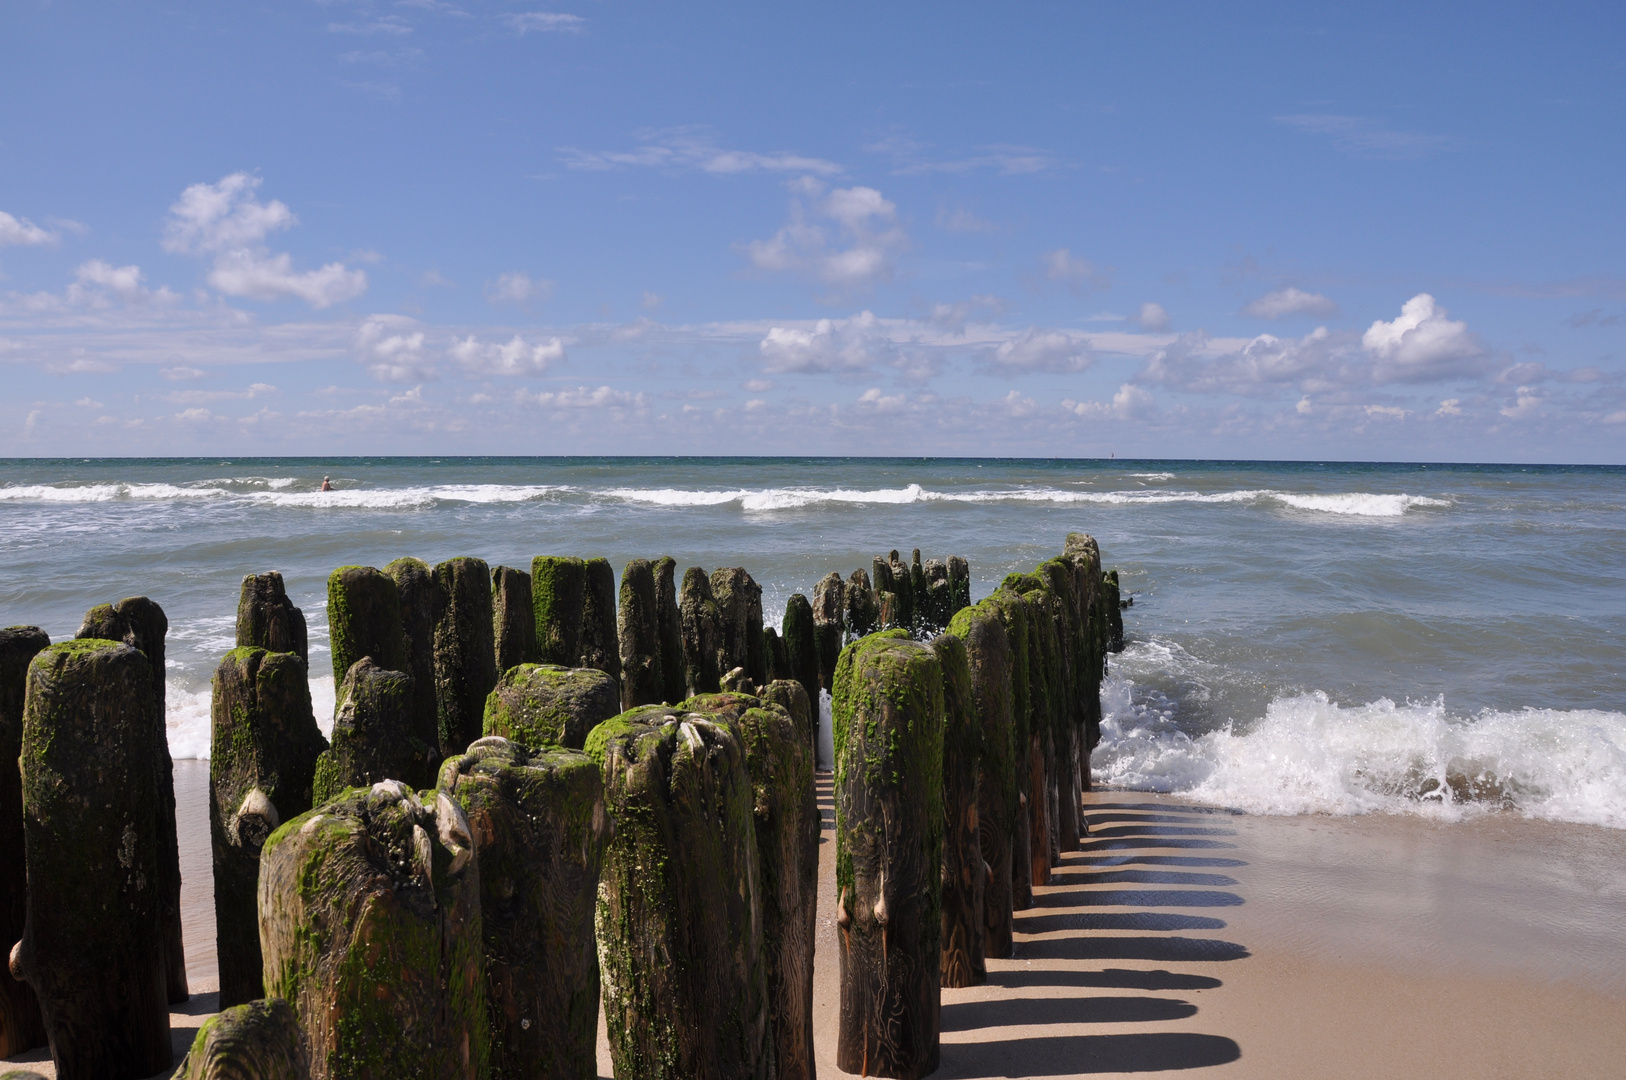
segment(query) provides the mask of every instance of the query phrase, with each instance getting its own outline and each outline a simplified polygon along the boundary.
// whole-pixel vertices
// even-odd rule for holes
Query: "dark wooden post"
[[[865,638],[844,650],[837,672],[834,698],[837,909],[841,983],[837,1065],[848,1072],[913,1080],[930,1074],[938,1066],[940,1018],[943,702],[941,666],[931,649],[895,631]]]
[[[623,569],[619,591],[618,632],[620,655],[622,708],[663,703],[666,686],[661,661],[661,642],[653,567],[647,559],[633,559]]]
[[[685,571],[679,601],[686,696],[718,692],[723,672],[718,670],[720,616],[708,577],[702,568],[690,567]]]
[[[162,730],[150,659],[132,647],[108,640],[83,639],[47,647],[29,666],[20,761],[28,882],[24,935],[11,953],[11,974],[28,982],[38,997],[59,1080],[132,1080],[150,1075],[172,1064],[160,898],[159,775],[153,760],[153,730]]]
[[[443,755],[455,754],[480,736],[484,705],[497,680],[493,628],[494,620],[489,567],[482,559],[459,556],[436,565],[434,575],[447,598],[447,606],[434,632],[435,682],[439,727],[439,744]]]
[[[616,826],[602,868],[596,926],[607,1028],[616,1075],[651,1080],[769,1080],[775,1073],[751,780],[742,743],[730,725],[660,706],[643,706],[594,728],[584,749],[603,769],[606,805]]]
[[[590,730],[620,712],[619,693],[615,681],[607,674],[596,669],[527,664],[506,671],[487,701],[482,733],[487,736],[499,736],[515,742],[532,751],[555,745],[580,750]]]
[[[431,787],[441,759],[440,730],[435,678],[435,631],[445,614],[447,603],[445,592],[429,564],[415,558],[405,557],[389,562],[382,571],[396,583],[408,660],[402,670],[412,676],[411,718],[409,732],[424,747],[424,757],[412,765],[408,774],[397,777],[415,788]]]
[[[783,629],[782,638],[788,657],[791,677],[802,684],[811,702],[816,709],[821,685],[819,655],[816,641],[817,625],[812,606],[803,594],[795,593],[788,600],[782,624]]]
[[[712,573],[710,584],[719,615],[718,670],[720,675],[736,667],[744,668],[746,675],[757,687],[767,683],[766,659],[763,649],[763,624],[760,587],[744,568],[720,568]]]
[[[522,663],[538,662],[538,655],[535,640],[535,619],[532,604],[532,585],[530,575],[524,571],[503,566],[493,568],[493,613],[496,672],[497,676]]]
[[[985,915],[984,906],[988,871],[981,854],[978,783],[983,747],[966,644],[957,636],[944,633],[930,643],[942,669],[944,709],[942,801],[943,819],[941,984],[946,987],[964,987],[986,982],[984,942]]]
[[[318,757],[328,747],[313,716],[306,665],[296,654],[268,652],[258,648],[240,648],[226,654],[214,674],[211,705],[210,820],[220,1005],[224,1009],[263,997],[262,964],[256,904],[261,847],[276,826],[312,808],[313,774]]]
[[[338,568],[329,576],[327,605],[335,689],[341,687],[352,666],[364,657],[370,657],[375,665],[388,670],[412,673],[411,657],[403,624],[400,594],[394,579],[377,568],[351,565]]]
[[[1084,602],[1078,568],[1070,558],[1055,557],[1040,564],[1036,571],[1046,583],[1057,644],[1056,676],[1059,688],[1055,733],[1057,749],[1057,784],[1058,794],[1057,837],[1060,852],[1078,850],[1082,809],[1080,765],[1083,743],[1085,685],[1080,671],[1088,662],[1088,630],[1083,617]]]
[[[0,630],[0,948],[8,951],[23,935],[27,901],[27,881],[21,775],[17,764],[22,748],[25,692],[29,666],[34,657],[50,644],[48,634],[34,626],[15,626]],[[47,1038],[37,999],[30,985],[14,977],[9,970],[0,970],[0,1058],[7,1058],[46,1044]]]
[[[1010,648],[1012,769],[1016,789],[1015,816],[1010,833],[1012,850],[1011,871],[1013,910],[1024,910],[1032,906],[1031,814],[1029,807],[1032,749],[1032,714],[1027,607],[1018,593],[1003,586],[986,601],[999,616]]]
[[[762,653],[764,658],[765,680],[770,682],[779,679],[789,679],[793,678],[788,651],[783,641],[774,627],[768,626],[763,629]]]
[[[969,565],[967,560],[960,556],[950,556],[947,561],[948,576],[951,589],[950,617],[971,604],[971,587]]]
[[[815,585],[812,607],[814,626],[814,648],[818,666],[819,686],[826,691],[831,689],[834,671],[842,646],[845,627],[846,587],[839,573],[830,572]],[[818,700],[817,694],[811,694],[811,700],[816,704]]]
[[[1012,708],[1012,651],[996,601],[986,600],[977,605],[959,610],[951,622],[949,632],[965,642],[975,712],[981,735],[980,776],[977,801],[980,852],[987,871],[984,895],[984,957],[1007,958],[1012,955],[1013,932],[1012,843],[1021,806],[1018,800]]]
[[[591,558],[584,564],[585,584],[582,617],[581,651],[575,666],[595,668],[621,680],[620,655],[616,626],[617,612],[616,578],[610,565],[605,558]]]
[[[308,662],[307,627],[302,611],[287,598],[282,574],[272,571],[263,574],[245,576],[242,582],[236,622],[236,646],[241,647],[257,647],[272,652],[290,652]]]
[[[581,652],[582,617],[586,582],[585,564],[580,558],[561,556],[537,556],[532,563],[532,593],[537,654],[540,662],[570,666],[577,664]]]
[[[843,595],[845,628],[844,633],[847,639],[855,640],[875,631],[879,626],[879,602],[866,572],[861,569],[853,572],[845,586]]]
[[[166,990],[170,1004],[186,1001],[189,997],[180,906],[181,883],[173,781],[173,766],[167,742],[165,639],[169,623],[160,605],[146,597],[133,597],[88,610],[77,635],[81,639],[118,640],[139,650],[147,659],[154,676],[152,684],[156,700],[156,721],[150,730],[151,750],[158,779],[158,887],[161,946],[165,967]]]
[[[492,1075],[510,1080],[595,1079],[596,1040],[600,987],[594,939],[594,918],[601,860],[611,829],[598,765],[578,751],[552,747],[533,753],[506,739],[486,736],[443,766],[438,788],[455,798],[466,814],[479,853],[487,1003]]]
[[[411,733],[414,688],[412,676],[403,672],[384,670],[365,657],[353,664],[338,692],[339,708],[333,724],[331,747],[318,755],[312,783],[312,805],[324,803],[352,787],[365,787],[384,780],[400,780],[420,769],[428,751]]]
[[[685,681],[681,614],[675,584],[675,560],[664,555],[653,563],[657,627],[659,639],[663,690],[660,701],[674,703],[688,696]]]
[[[441,792],[425,803],[398,780],[352,790],[280,827],[264,845],[258,893],[266,991],[291,1005],[310,1047],[312,1080],[345,1080],[405,1076],[476,1080],[487,1075],[488,1048],[479,871],[467,818],[455,801]]]
[[[173,1080],[308,1080],[311,1074],[308,1048],[293,1009],[283,999],[270,997],[227,1008],[203,1023]]]

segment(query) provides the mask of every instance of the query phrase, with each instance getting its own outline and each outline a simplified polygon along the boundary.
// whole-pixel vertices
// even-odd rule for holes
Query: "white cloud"
[[[1393,419],[1402,420],[1411,415],[1411,411],[1399,406],[1367,405],[1363,410],[1368,417],[1383,419]]]
[[[368,281],[364,271],[349,269],[340,263],[329,263],[319,269],[300,273],[292,269],[291,256],[286,253],[271,254],[262,250],[241,249],[220,254],[208,277],[209,284],[225,295],[268,301],[288,297],[302,299],[315,309],[322,309],[360,296],[367,291]]]
[[[907,236],[895,222],[895,206],[874,188],[859,186],[825,191],[823,184],[809,177],[792,183],[792,190],[808,199],[792,199],[790,222],[769,239],[750,242],[744,249],[753,266],[762,271],[801,271],[839,289],[861,288],[892,276],[896,255],[907,247]],[[816,220],[832,221],[838,226],[834,231]]]
[[[1241,310],[1243,314],[1256,318],[1274,319],[1295,315],[1309,315],[1319,317],[1329,317],[1337,314],[1339,310],[1337,303],[1324,295],[1302,291],[1294,287],[1288,287],[1267,294],[1252,301]]]
[[[1528,386],[1521,386],[1517,388],[1515,403],[1499,410],[1502,416],[1514,419],[1521,419],[1536,413],[1544,402],[1544,396],[1538,389]]]
[[[775,385],[771,380],[757,379],[750,379],[741,384],[742,388],[751,393],[762,393],[772,389]]]
[[[367,36],[378,35],[400,36],[412,33],[414,29],[397,16],[386,16],[369,21],[350,23],[327,23],[327,31],[334,33],[343,33]]]
[[[507,344],[479,342],[473,334],[463,340],[455,341],[449,352],[455,361],[466,370],[473,373],[498,376],[522,376],[543,374],[552,363],[562,360],[566,353],[563,341],[558,337],[532,345],[516,334]]]
[[[1087,342],[1060,330],[1045,330],[1031,327],[1019,335],[982,352],[979,365],[986,371],[1003,375],[1013,375],[1033,372],[1066,373],[1082,372],[1090,367],[1094,358]]]
[[[1041,255],[1040,260],[1045,277],[1049,280],[1062,282],[1076,292],[1087,286],[1092,289],[1110,288],[1110,275],[1098,269],[1087,260],[1074,257],[1067,248],[1059,248]]]
[[[1447,311],[1429,294],[1421,293],[1406,302],[1400,315],[1392,321],[1375,321],[1363,335],[1362,345],[1375,360],[1375,375],[1378,381],[1421,382],[1481,373],[1484,369],[1485,350],[1463,321],[1449,321]]]
[[[1436,411],[1436,415],[1443,416],[1454,416],[1462,414],[1461,404],[1460,399],[1452,398],[1441,400],[1439,407]]]
[[[368,317],[357,330],[354,343],[356,353],[374,379],[385,382],[405,382],[437,378],[437,373],[424,355],[425,333],[418,329],[415,321],[404,316],[381,314]]]
[[[36,246],[56,243],[59,238],[57,234],[35,225],[26,218],[20,219],[4,211],[0,211],[0,246]]]
[[[1236,348],[1217,354],[1208,336],[1200,331],[1179,336],[1175,341],[1151,353],[1136,376],[1137,382],[1161,384],[1184,392],[1253,395],[1271,393],[1295,383],[1308,393],[1355,381],[1339,350],[1345,342],[1320,326],[1316,330],[1300,339],[1282,339],[1265,333]]]
[[[719,148],[703,128],[686,127],[635,133],[643,145],[629,151],[587,151],[572,147],[558,148],[567,167],[580,170],[603,171],[640,167],[661,168],[679,171],[696,170],[720,176],[757,172],[791,172],[808,175],[835,176],[845,171],[840,165],[827,160],[783,151],[767,153]]]
[[[1082,402],[1065,399],[1061,402],[1063,408],[1084,419],[1134,419],[1147,417],[1156,411],[1155,398],[1150,392],[1141,387],[1126,383],[1121,385],[1110,403],[1093,401]]]
[[[959,233],[975,233],[990,234],[996,232],[998,227],[993,223],[979,217],[965,208],[957,208],[950,210],[947,206],[940,208],[934,222],[938,228],[948,232]]]
[[[485,292],[488,302],[495,304],[509,304],[524,306],[535,300],[545,300],[552,295],[554,283],[547,279],[532,279],[525,271],[512,271],[501,275],[494,281],[487,284]]]
[[[878,412],[887,413],[900,411],[905,405],[907,400],[904,395],[884,395],[879,388],[869,388],[857,400],[857,404],[862,408],[866,408]]]
[[[128,304],[155,301],[162,303],[172,303],[180,300],[179,296],[166,287],[153,291],[143,286],[144,274],[137,265],[115,267],[99,258],[82,263],[75,271],[75,282],[69,285],[65,296],[69,303],[100,307],[107,307],[109,294]]]
[[[205,377],[208,373],[198,368],[186,365],[178,365],[161,369],[160,373],[165,380],[176,381],[192,380]]]
[[[524,12],[499,15],[499,19],[523,36],[529,32],[580,32],[587,20],[583,17],[572,14],[548,12]]]
[[[951,303],[938,302],[931,305],[930,322],[955,334],[963,334],[972,316],[981,310],[991,316],[997,315],[1005,309],[1005,303],[1000,297],[986,294],[973,296],[968,299]]]
[[[1146,330],[1157,333],[1165,332],[1171,327],[1172,321],[1168,313],[1160,304],[1153,302],[1142,303],[1138,314],[1133,320]]]
[[[608,409],[645,408],[648,402],[644,393],[632,393],[603,386],[593,389],[583,386],[572,389],[531,393],[524,390],[518,391],[515,396],[519,403],[545,408],[586,410],[597,409]]]
[[[842,320],[821,319],[810,328],[771,327],[758,346],[764,369],[771,373],[816,373],[866,370],[890,354],[890,344],[878,333],[878,319],[867,310],[850,319]]]

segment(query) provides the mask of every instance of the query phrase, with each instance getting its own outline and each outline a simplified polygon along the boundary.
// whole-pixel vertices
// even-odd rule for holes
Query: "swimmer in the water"
[[[328,476],[324,476],[320,490],[324,492],[332,491],[330,480]]]

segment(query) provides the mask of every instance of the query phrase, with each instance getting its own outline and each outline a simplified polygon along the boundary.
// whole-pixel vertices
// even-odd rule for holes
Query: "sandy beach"
[[[1356,818],[1257,816],[1143,793],[1106,791],[1088,795],[1091,836],[1081,851],[1069,853],[1031,909],[1018,913],[1017,956],[990,962],[987,985],[943,993],[941,1078],[1047,1077],[1176,1071],[1214,1077],[1617,1077],[1626,1053],[1626,832],[1495,815],[1456,824],[1383,814]],[[188,957],[193,999],[171,1016],[178,1059],[215,1005],[214,944],[207,827],[207,762],[176,761]],[[835,1077],[838,977],[829,776],[820,774],[820,799],[825,815],[815,985],[820,1073]],[[52,1076],[44,1050],[14,1058]],[[607,1047],[600,1041],[600,1075],[611,1077]]]

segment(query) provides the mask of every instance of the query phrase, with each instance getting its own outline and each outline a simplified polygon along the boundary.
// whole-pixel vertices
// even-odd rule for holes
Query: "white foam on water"
[[[212,735],[211,709],[212,691],[209,686],[197,691],[185,689],[173,680],[166,685],[166,738],[172,759],[189,759],[206,760],[210,758]],[[332,675],[310,678],[312,705],[316,721],[324,736],[331,737],[336,694]]]
[[[823,770],[832,770],[834,765],[833,724],[832,701],[831,693],[827,690],[820,689],[818,705],[819,710],[818,733],[816,748],[816,768]]]
[[[209,498],[230,495],[229,491],[216,487],[187,487],[158,483],[113,483],[81,485],[16,485],[0,486],[0,500],[17,501],[35,501],[57,503],[91,503],[121,500],[167,500]]]
[[[1358,705],[1338,705],[1321,692],[1277,697],[1259,719],[1194,737],[1179,729],[1173,704],[1155,694],[1136,695],[1134,682],[1115,670],[1102,689],[1102,741],[1092,755],[1093,774],[1101,782],[1125,788],[1183,794],[1256,812],[1274,814],[1400,812],[1453,820],[1495,809],[1513,810],[1530,817],[1626,829],[1626,713],[1597,710],[1486,710],[1471,716],[1452,715],[1443,701],[1398,704],[1386,698]]]
[[[237,478],[207,481],[195,486],[129,483],[78,485],[16,485],[0,487],[0,500],[60,503],[92,503],[122,501],[167,501],[223,498],[245,503],[297,508],[416,509],[454,502],[478,504],[513,503],[543,499],[572,488],[558,485],[441,485],[398,488],[356,488],[325,491],[285,491],[296,479]],[[249,490],[234,491],[220,485],[254,486]]]

